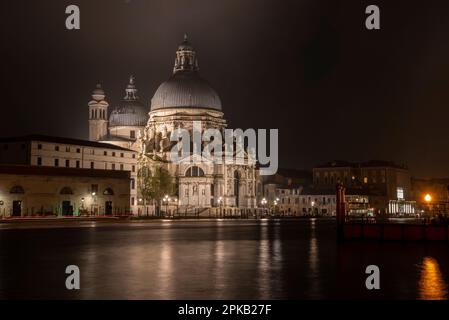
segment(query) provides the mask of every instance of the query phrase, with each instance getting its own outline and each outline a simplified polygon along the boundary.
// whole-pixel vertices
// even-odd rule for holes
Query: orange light
[[[432,200],[432,196],[430,194],[426,194],[424,197],[424,199],[426,202],[430,202]]]

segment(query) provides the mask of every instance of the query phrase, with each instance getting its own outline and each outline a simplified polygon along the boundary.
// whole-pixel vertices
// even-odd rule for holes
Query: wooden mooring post
[[[339,241],[340,242],[344,240],[344,227],[346,211],[345,204],[345,188],[342,183],[338,183],[336,186],[336,209],[337,231],[337,241]]]

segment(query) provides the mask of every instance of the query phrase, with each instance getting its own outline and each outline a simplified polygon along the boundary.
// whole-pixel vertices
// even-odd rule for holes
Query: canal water
[[[449,269],[449,245],[441,243],[360,242],[336,243],[335,221],[310,219],[289,221],[248,220],[234,221],[191,221],[123,222],[118,223],[96,222],[45,224],[41,223],[22,225],[0,224],[0,299],[45,299],[49,298],[64,299],[448,299]],[[65,289],[65,268],[69,265],[78,265],[81,273],[81,288],[78,292]],[[380,269],[380,290],[367,290],[365,286],[365,267],[376,264]]]

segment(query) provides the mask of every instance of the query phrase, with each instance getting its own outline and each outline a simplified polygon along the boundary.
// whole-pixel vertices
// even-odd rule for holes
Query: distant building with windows
[[[82,140],[41,135],[30,135],[22,137],[6,138],[0,139],[0,164],[25,165],[40,167],[69,168],[80,169],[100,170],[129,172],[130,177],[128,183],[130,191],[129,204],[131,211],[137,211],[137,192],[136,188],[137,170],[137,152],[133,150],[128,149],[114,145],[103,143]]]
[[[131,214],[130,202],[130,190],[129,186],[130,176],[130,171],[119,171],[92,169],[85,169],[70,167],[44,167],[25,165],[0,165],[0,218],[44,216],[77,216],[102,215],[109,216]]]
[[[343,161],[333,161],[317,167],[313,168],[313,182],[314,186],[317,190],[332,188],[339,182],[343,183],[347,189],[358,189],[369,196],[371,205],[376,213],[407,215],[411,215],[415,214],[415,203],[411,189],[411,177],[410,172],[406,166],[386,161],[372,161],[355,163]]]
[[[273,203],[276,199],[280,198],[283,193],[291,192],[292,193],[301,192],[302,188],[310,186],[312,183],[312,172],[305,170],[297,170],[293,169],[279,168],[276,174],[268,176],[263,176],[259,179],[257,188],[258,192],[258,203],[264,197],[269,203]]]
[[[276,206],[276,211],[282,215],[287,216],[336,216],[336,196],[335,189],[319,190],[312,187],[306,187],[308,188],[278,190],[279,197]],[[373,214],[372,210],[369,205],[369,197],[360,190],[354,190],[348,189],[345,196],[346,210],[347,214],[352,216],[367,215]]]

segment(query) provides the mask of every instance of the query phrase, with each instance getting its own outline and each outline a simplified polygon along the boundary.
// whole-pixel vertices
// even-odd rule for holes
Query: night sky
[[[280,132],[280,166],[305,170],[334,159],[358,161],[374,159],[390,160],[407,164],[416,177],[449,177],[449,1],[418,1],[304,0],[290,1],[268,0],[193,0],[173,1],[113,0],[32,1],[17,0],[0,2],[1,64],[2,88],[0,137],[38,133],[88,139],[88,101],[96,83],[101,80],[111,106],[116,106],[122,97],[130,74],[135,75],[140,96],[147,106],[158,85],[171,75],[177,46],[186,32],[197,52],[201,75],[211,83],[221,97],[226,118],[231,128],[278,128]],[[365,27],[365,7],[370,4],[379,5],[381,12],[381,31],[368,31]],[[79,5],[81,12],[81,31],[65,30],[65,7],[71,4]]]

